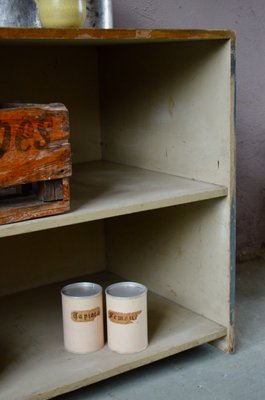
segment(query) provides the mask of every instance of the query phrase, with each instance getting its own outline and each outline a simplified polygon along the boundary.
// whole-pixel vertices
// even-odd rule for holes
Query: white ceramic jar
[[[111,350],[120,353],[134,353],[142,351],[148,346],[147,308],[147,289],[143,284],[132,282],[121,282],[109,286],[106,290],[106,308],[108,345]]]
[[[83,354],[96,351],[103,347],[104,343],[103,314],[103,310],[102,287],[98,284],[87,282],[81,282],[68,285],[63,288],[61,292],[62,298],[63,322],[64,340],[65,349],[69,352]]]
[[[76,28],[81,27],[84,25],[86,18],[86,0],[35,0],[37,4],[39,11],[40,20],[43,27],[48,28]]]

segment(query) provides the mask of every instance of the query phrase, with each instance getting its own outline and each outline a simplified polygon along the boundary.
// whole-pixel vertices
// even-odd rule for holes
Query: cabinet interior
[[[231,324],[229,283],[231,243],[229,234],[231,219],[231,165],[233,158],[231,131],[231,43],[227,40],[180,41],[159,43],[127,43],[123,41],[100,45],[80,40],[80,43],[43,41],[1,43],[2,71],[0,76],[1,102],[21,102],[40,103],[63,102],[69,110],[71,134],[72,157],[74,165],[71,183],[73,190],[72,213],[46,219],[51,222],[34,221],[0,227],[1,269],[0,295],[4,296],[29,289],[67,280],[89,279],[89,275],[106,271],[122,279],[134,280],[146,284],[150,291],[161,297],[161,303],[167,300],[221,325],[218,332],[213,329],[209,335],[204,334],[204,342],[225,336]],[[167,186],[174,177],[184,178],[185,185],[194,187],[192,194],[182,196],[180,201],[167,199]],[[77,213],[85,200],[87,209],[103,199],[111,211],[97,211],[89,218]],[[127,205],[133,187],[144,195],[148,185],[148,200],[132,196],[133,205]],[[76,377],[77,384],[70,390],[100,379],[93,376],[90,381],[80,376]],[[172,353],[162,350],[160,356],[151,355],[148,362]],[[82,191],[86,187],[85,195],[76,201],[73,194]],[[189,345],[181,345],[179,351],[193,346],[197,339],[192,338]],[[51,398],[55,385],[41,398]],[[123,173],[122,185],[115,185],[115,179],[119,180]],[[135,357],[135,366],[145,364]],[[150,171],[140,182],[137,177]],[[121,201],[120,210],[112,208]],[[60,304],[59,285],[56,300]],[[104,378],[115,373],[105,372]],[[130,367],[118,367],[121,372]],[[131,177],[126,184],[126,173]],[[93,172],[102,170],[97,176]],[[204,189],[210,183],[210,189]]]
[[[199,43],[190,42],[137,44],[106,46],[69,45],[66,50],[65,45],[18,45],[2,46],[3,70],[0,79],[2,103],[15,101],[39,103],[62,102],[68,107],[70,119],[73,164],[103,160],[217,184],[229,186],[229,171],[230,89],[229,85],[230,49],[228,42],[211,40]],[[142,273],[147,270],[145,282],[166,297],[180,301],[184,306],[197,308],[199,302],[189,301],[187,287],[192,284],[189,274],[194,276],[205,269],[207,273],[212,269],[222,272],[218,265],[222,259],[216,252],[214,244],[210,245],[211,255],[204,250],[208,243],[213,242],[212,237],[218,218],[207,218],[208,233],[199,225],[194,229],[192,212],[198,220],[197,209],[206,215],[216,213],[228,223],[226,212],[220,205],[221,199],[198,204],[132,216],[94,222],[28,235],[21,235],[5,239],[4,257],[7,275],[12,270],[12,279],[3,279],[0,288],[2,294],[70,277],[75,277],[109,268],[130,279],[142,280]],[[133,225],[133,231],[146,232],[143,236],[148,241],[153,235],[153,228],[149,226],[153,218],[157,231],[163,239],[159,250],[157,237],[150,254],[144,255],[145,242],[132,244],[140,237],[136,233],[133,241],[128,240],[131,249],[122,244],[120,251],[118,243],[125,238],[122,226],[127,227],[127,218]],[[167,254],[171,244],[165,242],[171,226],[172,244],[178,248],[172,252],[171,263],[176,274],[169,281],[177,282],[176,287],[166,289],[167,283],[152,283],[159,276],[166,276],[164,259],[157,256],[162,252]],[[188,252],[188,247],[196,249],[195,253],[200,251],[198,242],[196,246],[190,246],[190,235],[206,242],[202,247],[204,254],[201,260]],[[195,277],[197,297],[203,296],[208,316],[208,293],[199,287]],[[210,316],[224,323],[226,318],[213,308]],[[184,253],[179,250],[179,241],[189,243]],[[13,255],[10,261],[10,248],[19,249]],[[218,299],[217,303],[225,309],[226,304]],[[219,294],[211,285],[212,294]],[[152,274],[154,261],[156,274]],[[191,270],[185,278],[187,268]],[[166,218],[173,213],[174,218]],[[175,267],[184,263],[185,267]]]
[[[1,46],[2,58],[5,62],[1,65],[2,73],[0,77],[1,93],[1,102],[12,102],[16,101],[41,103],[60,102],[65,104],[70,114],[71,136],[73,163],[81,163],[98,160],[106,160],[222,185],[228,185],[229,171],[227,164],[229,153],[229,143],[227,139],[230,128],[230,43],[226,40],[206,40],[199,43],[195,41],[183,41],[171,43],[160,43],[120,44],[104,46],[82,45],[70,45],[42,44]]]

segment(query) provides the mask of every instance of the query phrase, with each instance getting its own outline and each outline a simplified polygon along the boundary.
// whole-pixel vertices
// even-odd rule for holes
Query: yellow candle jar
[[[37,5],[39,10],[39,14],[42,26],[46,28],[77,28],[83,26],[86,18],[86,0],[36,0]]]

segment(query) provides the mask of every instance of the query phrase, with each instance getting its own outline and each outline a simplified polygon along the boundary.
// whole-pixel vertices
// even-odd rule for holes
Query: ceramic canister
[[[134,353],[144,350],[148,345],[147,311],[147,288],[141,284],[133,282],[121,282],[109,286],[106,290],[107,325],[108,339],[108,345],[111,350],[120,353]]]
[[[102,287],[98,284],[87,282],[81,282],[68,285],[63,288],[61,292],[62,298],[63,324],[64,340],[65,349],[70,352],[82,354],[99,350],[104,344],[103,315]]]
[[[43,27],[48,28],[78,28],[83,26],[86,19],[86,0],[35,0],[37,4],[39,11],[40,20]]]

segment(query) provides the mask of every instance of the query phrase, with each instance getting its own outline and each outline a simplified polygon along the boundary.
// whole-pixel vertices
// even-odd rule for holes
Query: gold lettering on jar
[[[71,317],[72,321],[79,323],[88,322],[94,321],[101,313],[100,307],[97,307],[97,308],[90,310],[78,311],[74,311],[71,313]]]
[[[126,325],[134,323],[142,312],[143,311],[139,311],[128,313],[123,313],[110,310],[108,312],[108,316],[110,320],[114,323]]]

